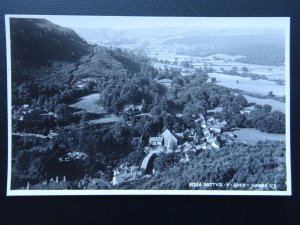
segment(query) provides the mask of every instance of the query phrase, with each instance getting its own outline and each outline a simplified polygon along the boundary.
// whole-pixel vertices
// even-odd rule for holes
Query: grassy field
[[[104,114],[106,113],[106,109],[105,111],[102,106],[100,106],[98,102],[99,98],[99,94],[90,94],[90,95],[83,97],[76,103],[69,106],[72,107],[79,109],[84,110],[87,112],[97,114]]]
[[[243,128],[236,130],[232,133],[235,135],[237,135],[236,141],[244,141],[250,144],[254,144],[258,141],[274,140],[277,141],[285,141],[285,134],[275,134],[265,133],[253,128]]]
[[[114,114],[107,114],[109,115],[105,115],[103,118],[92,120],[89,121],[90,124],[99,124],[110,123],[123,121],[124,120],[120,117],[118,117]]]
[[[252,80],[251,78],[247,77],[242,77],[229,75],[218,73],[208,73],[209,77],[214,77],[216,78],[219,85],[224,86],[230,88],[242,90],[247,92],[252,93],[263,95],[268,95],[268,94],[271,90],[275,96],[283,96],[285,93],[285,86],[281,85],[277,85],[274,81],[264,80]]]
[[[98,102],[99,98],[99,94],[91,94],[87,96],[81,98],[81,100],[74,104],[70,105],[72,107],[80,109],[90,113],[99,114],[103,115],[102,116],[101,118],[92,120],[89,121],[90,124],[99,124],[117,122],[122,121],[124,120],[120,117],[118,117],[114,114],[107,114],[107,111],[101,106],[100,106]]]
[[[210,61],[204,61],[200,63],[193,63],[193,64],[196,68],[200,67],[204,67],[206,63],[207,64],[218,72],[220,72],[222,67],[225,70],[230,70],[233,68],[231,67],[236,67],[238,72],[242,72],[242,68],[245,67],[249,70],[248,71],[254,74],[264,75],[270,79],[276,79],[285,80],[285,72],[284,67],[261,65],[250,64],[235,62],[226,62],[221,60],[219,61],[212,60]]]
[[[261,105],[267,104],[272,106],[272,110],[277,110],[285,113],[285,109],[286,105],[284,102],[280,102],[275,100],[269,99],[263,99],[249,96],[245,95],[244,95],[248,102],[249,103],[255,103]]]
[[[157,57],[158,59],[169,60],[172,64],[176,58],[178,65],[159,63],[153,63],[153,67],[164,69],[165,66],[185,69],[180,66],[180,62],[185,61],[192,61],[193,67],[198,68],[207,66],[214,69],[218,72],[221,72],[221,68],[226,70],[230,70],[234,67],[236,67],[238,72],[242,72],[242,68],[244,67],[248,69],[248,71],[254,74],[262,75],[266,76],[269,80],[285,80],[285,68],[282,66],[278,66],[260,65],[243,63],[239,62],[235,62],[236,59],[243,57],[244,56],[238,55],[235,56],[223,54],[215,54],[208,56],[203,57],[197,56],[179,55],[174,52],[170,51],[159,51],[157,52],[153,51],[157,54],[151,54],[150,57]],[[219,59],[215,59],[216,56]]]

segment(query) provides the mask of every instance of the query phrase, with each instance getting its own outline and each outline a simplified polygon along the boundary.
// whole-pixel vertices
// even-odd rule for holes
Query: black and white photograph
[[[290,133],[290,17],[148,17],[126,16],[6,15],[7,76],[8,142],[7,195],[19,196],[32,195],[278,195],[291,196]]]

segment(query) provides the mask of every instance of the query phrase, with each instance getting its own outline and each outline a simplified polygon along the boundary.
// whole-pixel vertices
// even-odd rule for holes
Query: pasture
[[[285,109],[286,105],[284,102],[280,102],[272,99],[263,99],[249,96],[245,95],[244,95],[248,102],[249,103],[255,103],[260,105],[264,105],[267,104],[271,106],[272,106],[272,110],[277,110],[282,112],[285,113]]]
[[[258,142],[259,141],[265,141],[269,140],[278,141],[285,141],[286,135],[284,134],[274,134],[262,132],[254,128],[241,128],[234,131],[233,134],[237,136],[236,141],[246,142],[250,144],[254,144]]]
[[[268,94],[271,90],[275,96],[280,96],[280,97],[285,95],[285,86],[276,84],[276,82],[267,80],[252,80],[252,79],[248,77],[244,77],[229,75],[224,74],[220,73],[208,73],[209,77],[214,77],[216,78],[219,85],[224,86],[230,88],[237,89],[251,93],[263,95],[263,96],[268,95]]]
[[[106,112],[106,111],[99,103],[99,94],[95,93],[96,94],[91,94],[81,98],[78,102],[75,103],[70,105],[70,107],[71,107],[83,110],[89,113],[100,114],[105,114]]]
[[[166,50],[161,50],[157,52],[155,51],[151,52],[150,57],[155,57],[163,60],[167,60],[171,62],[171,64],[160,63],[153,63],[153,67],[164,69],[166,65],[169,68],[173,67],[174,68],[180,68],[185,69],[179,64],[183,61],[191,61],[194,68],[198,68],[202,67],[202,68],[206,66],[212,68],[217,72],[222,72],[222,69],[229,71],[234,67],[236,67],[238,72],[243,73],[242,68],[247,68],[250,73],[266,76],[269,80],[280,80],[285,81],[285,68],[282,66],[274,66],[264,65],[250,64],[237,62],[235,60],[244,56],[240,55],[235,56],[223,54],[215,54],[203,57],[197,56],[180,55],[175,53],[174,51]],[[177,59],[178,65],[172,64]]]

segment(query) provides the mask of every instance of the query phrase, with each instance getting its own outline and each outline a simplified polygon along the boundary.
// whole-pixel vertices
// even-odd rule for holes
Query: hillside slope
[[[39,66],[47,64],[49,60],[54,60],[71,61],[79,59],[81,56],[90,52],[91,46],[88,44],[72,30],[67,28],[61,27],[52,23],[45,19],[35,19],[15,18],[11,18],[10,21],[11,51],[12,61],[14,63],[21,62],[33,66]]]

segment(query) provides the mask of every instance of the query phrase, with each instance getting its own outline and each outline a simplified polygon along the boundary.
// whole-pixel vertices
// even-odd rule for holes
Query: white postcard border
[[[281,18],[285,20],[285,92],[286,100],[285,104],[286,110],[285,116],[286,120],[286,181],[287,191],[259,191],[225,190],[227,191],[219,190],[11,190],[11,178],[12,172],[11,168],[12,164],[11,162],[12,154],[11,150],[12,146],[12,129],[11,106],[12,108],[11,95],[11,52],[10,27],[9,18],[40,18],[51,17],[51,15],[37,15],[7,14],[5,17],[6,37],[7,67],[7,100],[8,142],[8,152],[7,185],[7,196],[59,196],[64,195],[68,196],[85,195],[212,195],[253,196],[292,196],[291,161],[291,154],[290,131],[290,17],[253,17],[256,18]],[[222,18],[220,17],[201,17],[204,18]],[[67,15],[54,15],[57,16],[69,16]],[[86,17],[81,15],[77,17]],[[242,18],[251,18],[249,17],[241,17]],[[233,17],[238,19],[239,17]]]

